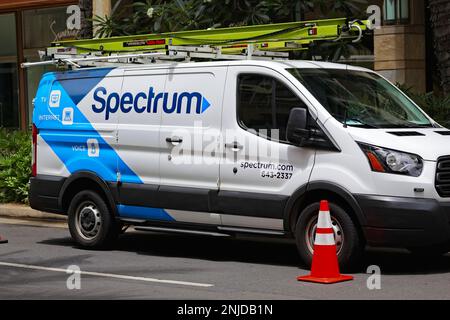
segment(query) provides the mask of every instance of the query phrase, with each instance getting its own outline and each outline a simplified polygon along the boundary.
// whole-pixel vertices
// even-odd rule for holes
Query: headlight
[[[398,151],[366,144],[358,142],[358,143],[368,160],[373,171],[407,175],[417,177],[422,173],[423,167],[423,160],[417,155]]]

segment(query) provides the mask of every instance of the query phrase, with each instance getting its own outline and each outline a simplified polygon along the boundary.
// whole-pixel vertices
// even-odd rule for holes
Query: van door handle
[[[239,143],[235,141],[231,143],[226,143],[225,146],[227,148],[229,148],[236,152],[243,149],[243,145],[239,144]]]
[[[182,138],[177,136],[172,136],[174,137],[166,137],[166,142],[171,143],[176,143],[178,144],[182,142],[183,140]]]

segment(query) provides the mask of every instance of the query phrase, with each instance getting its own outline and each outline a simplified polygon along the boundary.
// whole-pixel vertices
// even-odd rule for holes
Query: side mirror
[[[287,125],[286,132],[287,140],[292,143],[296,145],[302,145],[304,141],[310,137],[310,130],[307,129],[307,125],[308,113],[307,109],[303,108],[293,108],[290,112]]]

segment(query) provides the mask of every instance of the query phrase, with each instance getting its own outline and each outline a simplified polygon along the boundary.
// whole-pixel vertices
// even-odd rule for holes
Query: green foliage
[[[28,201],[29,178],[31,174],[31,138],[29,132],[17,131],[12,131],[0,128],[0,203],[11,202],[16,202],[27,203]]]
[[[100,37],[166,32],[199,29],[263,24],[268,23],[293,21],[295,12],[307,13],[317,7],[322,14],[330,17],[330,12],[343,16],[350,17],[361,13],[361,8],[368,4],[367,0],[338,0],[334,1],[324,0],[206,0],[174,0],[170,1],[160,0],[147,0],[143,2],[135,2],[132,6],[123,7],[121,12],[114,12],[111,17],[94,17],[93,22],[97,29],[95,36]]]
[[[327,41],[319,42],[311,46],[309,50],[300,52],[301,54],[300,58],[303,59],[309,60],[313,59],[313,56],[319,56],[322,61],[329,61],[336,62],[342,57],[349,58],[353,54],[358,54],[359,50],[362,50],[363,46],[357,43],[355,44],[342,40],[337,41]]]
[[[350,17],[356,13],[360,11],[362,6],[367,7],[368,2],[365,0],[335,0],[331,1],[327,0],[318,0],[314,1],[311,1],[317,5],[322,13],[327,12],[337,12],[345,14],[345,16]]]
[[[405,85],[399,84],[395,84],[406,94],[418,105],[431,117],[440,124],[450,129],[450,96],[440,96],[436,95],[432,92],[424,93],[418,93],[412,90],[412,88]]]
[[[120,22],[115,16],[110,17],[108,16],[100,17],[102,16],[95,16],[92,20],[94,25],[98,26],[98,28],[95,33],[95,36],[98,37],[102,38],[111,37],[111,36],[121,34],[122,30]]]

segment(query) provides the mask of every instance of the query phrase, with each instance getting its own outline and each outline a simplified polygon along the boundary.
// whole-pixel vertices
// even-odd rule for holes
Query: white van
[[[91,68],[43,75],[36,95],[33,122],[34,161],[29,199],[34,209],[68,215],[70,232],[75,241],[85,247],[104,247],[115,239],[123,226],[132,225],[139,229],[220,235],[243,233],[295,238],[304,263],[311,262],[319,201],[325,199],[329,201],[340,263],[342,267],[355,265],[365,245],[400,247],[430,253],[445,253],[450,248],[450,131],[440,126],[392,84],[371,70],[339,64],[301,61],[225,61],[216,62],[144,65],[109,68]]]

